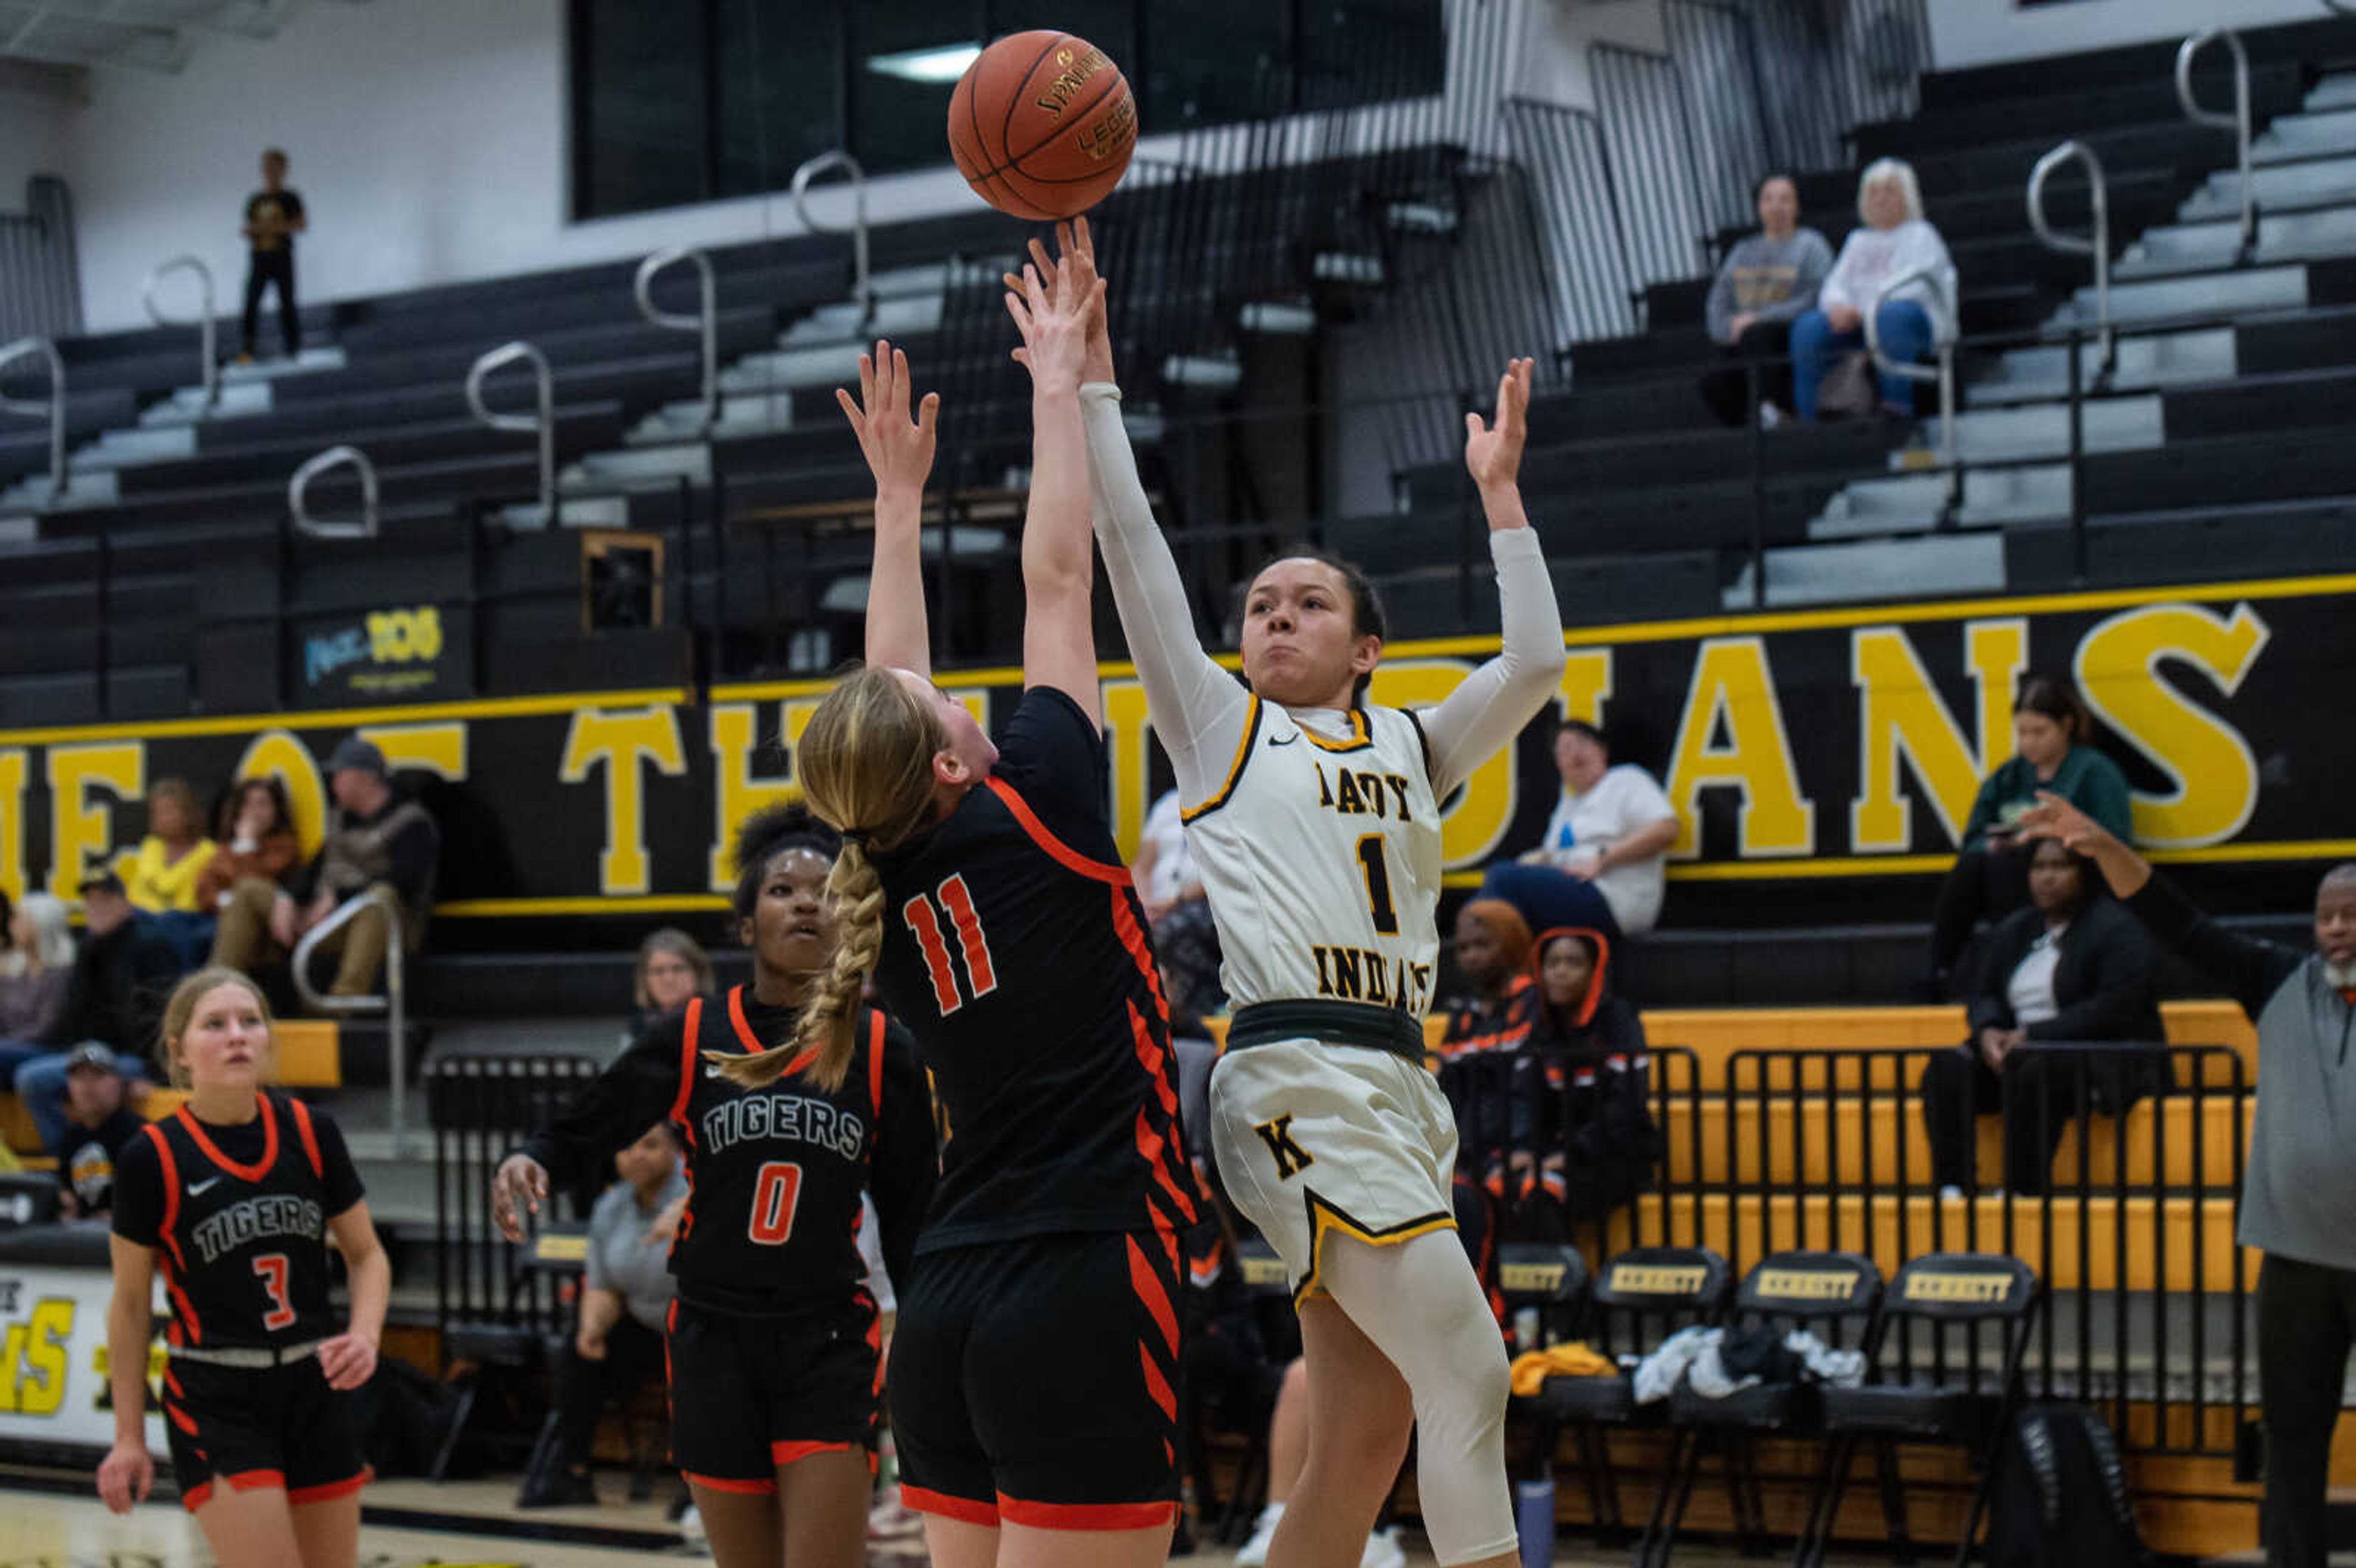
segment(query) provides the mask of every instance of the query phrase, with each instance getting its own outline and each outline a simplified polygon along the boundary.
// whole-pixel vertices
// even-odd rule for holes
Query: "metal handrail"
[[[288,507],[296,530],[309,537],[330,539],[374,539],[379,531],[380,498],[378,477],[372,463],[360,449],[344,443],[326,450],[305,462],[289,479]],[[305,496],[309,485],[318,475],[341,466],[351,466],[359,472],[362,493],[362,517],[357,521],[316,518],[308,510]]]
[[[2106,176],[2096,153],[2087,144],[2072,139],[2057,145],[2040,159],[2032,171],[2026,195],[2029,220],[2038,239],[2048,248],[2063,253],[2088,254],[2093,257],[2096,302],[2096,327],[2100,361],[2097,386],[2107,380],[2115,364],[2115,338],[2110,314],[2110,250]],[[2091,239],[2059,233],[2051,225],[2044,208],[2045,188],[2051,176],[2072,159],[2084,163],[2091,192]]]
[[[854,196],[853,244],[854,264],[854,297],[861,305],[862,327],[873,312],[873,295],[871,279],[866,178],[862,165],[845,150],[835,149],[819,155],[804,162],[792,176],[790,192],[796,213],[806,229],[812,232],[841,232],[845,230],[825,229],[813,219],[806,197],[809,187],[817,176],[840,169],[847,172]]]
[[[480,422],[494,430],[536,432],[539,437],[540,501],[544,524],[553,528],[559,520],[554,457],[555,429],[552,377],[546,357],[528,341],[516,340],[484,354],[474,362],[466,379],[465,389],[469,408]],[[531,365],[536,379],[537,415],[503,414],[493,411],[484,402],[482,384],[489,373],[519,360]]]
[[[1862,313],[1862,325],[1869,353],[1877,371],[1920,382],[1935,382],[1940,389],[1939,464],[1947,473],[1947,496],[1943,517],[1950,519],[1961,503],[1964,481],[1959,456],[1955,368],[1954,332],[1939,333],[1933,319],[1936,364],[1931,368],[1887,357],[1880,345],[1878,319],[1881,305],[1899,290],[1918,283],[1926,285],[1951,323],[1955,321],[1955,304],[1947,294],[1940,268],[1927,263],[1887,281]]]
[[[67,379],[64,363],[52,338],[32,335],[0,347],[0,368],[37,354],[45,358],[50,376],[50,394],[44,402],[0,396],[0,411],[32,415],[48,414],[50,423],[51,501],[60,499],[68,493],[70,475],[67,447]]]
[[[2238,171],[2241,185],[2240,233],[2237,264],[2248,264],[2254,257],[2259,233],[2253,170],[2253,132],[2250,65],[2247,51],[2235,32],[2214,26],[2186,39],[2176,57],[2175,80],[2179,100],[2187,116],[2195,123],[2233,131],[2236,133]],[[2205,109],[2195,96],[2191,77],[2195,59],[2210,44],[2224,42],[2233,59],[2235,105],[2230,113]]]
[[[701,333],[701,375],[700,397],[704,408],[703,421],[697,433],[708,432],[721,418],[722,401],[718,383],[715,272],[709,255],[701,248],[676,245],[652,253],[642,261],[635,277],[634,293],[642,317],[657,327]],[[701,308],[696,316],[661,311],[655,304],[650,292],[655,276],[681,261],[693,263],[699,274]]]
[[[305,1006],[315,1011],[357,1015],[381,1011],[387,1016],[391,1150],[395,1158],[404,1157],[407,1151],[405,1112],[407,1071],[404,1056],[405,1002],[404,943],[401,911],[396,901],[380,889],[372,888],[343,902],[299,939],[291,961],[294,984]],[[387,930],[385,967],[386,993],[383,997],[331,995],[318,991],[309,976],[309,961],[324,939],[342,929],[371,904],[382,909]]]
[[[142,303],[152,322],[164,326],[195,325],[199,327],[203,395],[199,418],[211,413],[217,408],[220,397],[220,378],[212,273],[205,262],[193,254],[184,254],[166,260],[150,272],[143,286]],[[166,315],[155,298],[162,281],[171,273],[185,271],[196,273],[200,288],[200,315],[195,322]]]

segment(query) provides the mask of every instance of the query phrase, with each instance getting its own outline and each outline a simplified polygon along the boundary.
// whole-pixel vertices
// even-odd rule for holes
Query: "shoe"
[[[571,1506],[596,1506],[599,1500],[592,1477],[585,1472],[576,1473],[560,1467],[544,1474],[529,1477],[519,1495],[516,1506],[519,1509]]]
[[[1285,1509],[1284,1503],[1270,1503],[1262,1509],[1256,1521],[1252,1536],[1238,1552],[1234,1560],[1235,1568],[1264,1568],[1273,1539]]]
[[[684,1543],[689,1547],[700,1550],[706,1546],[707,1537],[698,1509],[691,1504],[680,1517],[677,1522]]]
[[[1772,402],[1762,402],[1759,408],[1759,424],[1762,431],[1772,431],[1783,425],[1785,417],[1781,410]]]
[[[1360,1568],[1405,1568],[1407,1558],[1398,1538],[1398,1527],[1389,1527],[1370,1532],[1360,1560]]]
[[[1942,1202],[1959,1202],[1965,1200],[1967,1195],[1962,1187],[1951,1184],[1941,1186],[1938,1195]]]

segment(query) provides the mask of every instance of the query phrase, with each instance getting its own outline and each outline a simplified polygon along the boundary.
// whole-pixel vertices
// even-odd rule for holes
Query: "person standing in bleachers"
[[[2155,938],[2222,981],[2257,1027],[2255,1113],[2235,1231],[2238,1243],[2262,1252],[2256,1320],[2266,1470],[2260,1528],[2272,1568],[2324,1568],[2329,1554],[2328,1486],[2330,1450],[2351,1349],[2356,1348],[2356,861],[2337,865],[2321,878],[2315,898],[2312,951],[2233,933],[2207,916],[2105,826],[2055,793],[2046,790],[2019,821],[2025,835],[2054,838],[2098,866],[2111,890]]]
[[[250,245],[249,272],[244,293],[240,363],[251,363],[255,357],[256,329],[263,291],[274,288],[278,301],[284,356],[291,360],[300,356],[301,330],[295,287],[294,237],[307,230],[307,215],[301,197],[284,184],[289,161],[284,151],[271,147],[261,155],[262,188],[249,197],[241,232]]]
[[[1955,269],[1941,234],[1925,218],[1915,174],[1910,164],[1886,157],[1868,166],[1859,181],[1858,209],[1863,223],[1850,233],[1819,292],[1816,308],[1801,314],[1791,332],[1794,408],[1803,422],[1816,420],[1820,391],[1837,356],[1866,348],[1865,312],[1875,310],[1878,338],[1887,357],[1901,364],[1918,361],[1955,334],[1958,285]],[[1912,419],[1914,384],[1905,377],[1885,373],[1878,377],[1880,411],[1888,417]],[[1880,298],[1890,283],[1924,268],[1931,268],[1934,282],[1910,282]]]
[[[1786,174],[1770,174],[1756,187],[1755,204],[1762,229],[1733,246],[1717,274],[1706,304],[1707,327],[1727,361],[1708,372],[1699,382],[1700,395],[1722,424],[1737,428],[1750,419],[1749,380],[1753,365],[1761,378],[1759,418],[1771,428],[1793,410],[1792,374],[1788,357],[1793,323],[1817,303],[1818,289],[1833,264],[1832,248],[1817,229],[1799,227],[1800,199],[1795,181]]]

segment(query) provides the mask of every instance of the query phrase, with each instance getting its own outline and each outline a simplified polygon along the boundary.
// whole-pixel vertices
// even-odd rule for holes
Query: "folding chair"
[[[1997,1446],[2019,1391],[2020,1367],[2032,1326],[2040,1283],[2028,1264],[2012,1257],[1976,1253],[1933,1253],[1904,1264],[1888,1290],[1873,1335],[1871,1381],[1865,1387],[1822,1390],[1822,1424],[1829,1440],[1826,1468],[1794,1559],[1794,1568],[1821,1568],[1858,1445],[1862,1438],[1874,1442],[1886,1530],[1897,1562],[1914,1560],[1894,1451],[1899,1441],[1960,1445],[1974,1455],[1979,1473],[1954,1563],[1964,1568],[1993,1482]],[[1993,1328],[2000,1348],[1993,1368],[1980,1353],[1984,1330]],[[1918,1346],[1912,1329],[1922,1325],[1930,1343]]]
[[[1269,1454],[1264,1420],[1244,1434],[1246,1447],[1230,1493],[1209,1539],[1221,1544],[1234,1545],[1248,1538],[1253,1521],[1266,1498]],[[1237,1239],[1231,1262],[1253,1299],[1263,1307],[1259,1315],[1264,1322],[1279,1314],[1290,1317],[1290,1292],[1283,1262],[1271,1246],[1256,1235]],[[1207,1453],[1198,1428],[1193,1446],[1199,1460],[1194,1479],[1197,1499],[1206,1517],[1215,1496]]]

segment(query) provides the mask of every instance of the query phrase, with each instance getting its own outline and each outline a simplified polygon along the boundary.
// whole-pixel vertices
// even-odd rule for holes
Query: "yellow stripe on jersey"
[[[1181,822],[1190,823],[1225,804],[1238,784],[1259,731],[1262,711],[1260,699],[1254,694],[1248,698],[1247,723],[1229,769],[1218,789],[1202,803],[1192,807],[1181,806]]]
[[[1453,1212],[1441,1211],[1412,1219],[1387,1228],[1375,1229],[1356,1221],[1312,1191],[1303,1191],[1312,1227],[1310,1271],[1293,1291],[1295,1309],[1313,1296],[1324,1293],[1321,1281],[1323,1246],[1327,1237],[1335,1231],[1372,1246],[1395,1246],[1435,1232],[1458,1228]]]
[[[1306,725],[1298,726],[1301,734],[1313,745],[1328,752],[1346,752],[1363,749],[1373,743],[1367,716],[1365,708],[1354,706],[1349,711],[1352,726],[1352,737],[1345,741],[1334,741],[1326,739]]]

